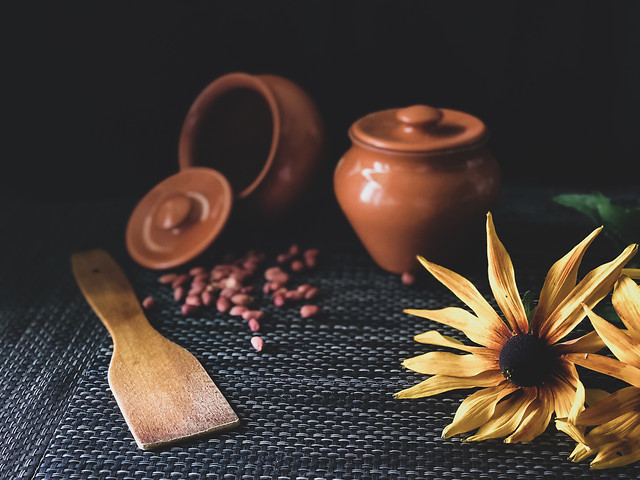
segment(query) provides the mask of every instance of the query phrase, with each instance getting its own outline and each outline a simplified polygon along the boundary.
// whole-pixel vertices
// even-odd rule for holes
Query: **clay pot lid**
[[[212,169],[203,167],[194,167],[185,169],[161,182],[145,195],[132,212],[126,229],[126,245],[131,257],[142,266],[153,269],[162,269],[171,268],[188,262],[204,251],[220,233],[227,222],[232,208],[233,196],[230,184],[222,174]]]
[[[349,133],[351,139],[381,149],[405,152],[439,152],[448,150],[475,147],[485,142],[488,136],[487,129],[484,123],[475,116],[459,111],[447,109],[439,109],[424,105],[415,105],[406,108],[385,110],[367,115],[355,122],[350,128]]]

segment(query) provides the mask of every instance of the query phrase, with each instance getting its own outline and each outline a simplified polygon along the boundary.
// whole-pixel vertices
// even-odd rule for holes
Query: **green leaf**
[[[598,213],[605,228],[610,229],[613,234],[618,237],[624,242],[628,244],[640,242],[640,208],[625,208],[614,204],[607,198],[601,195],[602,199],[598,200],[597,207]]]
[[[559,195],[553,198],[553,201],[567,207],[573,208],[590,217],[596,223],[600,224],[600,217],[597,204],[598,200],[592,195],[582,194],[562,194],[564,195]]]
[[[531,291],[526,291],[522,297],[522,301],[524,309],[526,316],[530,323],[531,319],[536,308],[534,304],[534,299]]]
[[[605,235],[612,239],[617,249],[621,249],[632,243],[640,243],[640,208],[627,208],[612,203],[610,199],[601,193],[595,192],[591,194],[566,194],[557,196],[552,199],[557,203],[572,208],[591,218],[596,225],[603,225]]]

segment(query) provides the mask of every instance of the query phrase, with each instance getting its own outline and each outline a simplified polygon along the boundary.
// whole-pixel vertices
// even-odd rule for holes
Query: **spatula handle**
[[[71,259],[73,273],[78,284],[87,301],[100,318],[114,340],[121,327],[125,325],[130,329],[135,323],[139,327],[148,323],[129,281],[119,266],[107,252],[98,249],[72,254]]]

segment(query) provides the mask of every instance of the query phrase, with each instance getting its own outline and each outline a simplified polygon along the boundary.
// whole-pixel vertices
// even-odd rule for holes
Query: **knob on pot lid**
[[[403,152],[425,152],[434,153],[447,150],[476,147],[485,142],[488,137],[487,129],[484,123],[475,116],[459,111],[447,109],[439,109],[424,105],[416,105],[405,108],[385,110],[369,114],[358,120],[350,127],[349,134],[351,139],[377,148]]]
[[[143,266],[154,269],[172,268],[192,260],[206,249],[222,231],[230,215],[233,199],[232,189],[228,181],[221,173],[209,168],[194,167],[185,169],[161,182],[148,192],[137,205],[131,215],[126,230],[126,243],[129,253],[134,260]]]

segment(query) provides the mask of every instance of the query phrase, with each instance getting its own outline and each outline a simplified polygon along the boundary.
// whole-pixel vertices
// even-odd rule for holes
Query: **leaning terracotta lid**
[[[485,124],[478,118],[463,112],[447,109],[439,109],[424,105],[416,105],[405,108],[385,110],[370,114],[356,121],[352,126],[349,132],[351,139],[377,148],[405,152],[435,152],[454,149],[475,147],[485,142],[488,136]]]
[[[204,251],[222,231],[229,217],[233,200],[232,189],[224,176],[215,170],[202,167],[195,167],[185,169],[161,182],[145,195],[135,208],[129,220],[126,233],[126,242],[129,253],[134,260],[143,266],[154,269],[162,269],[174,267],[190,261]]]

